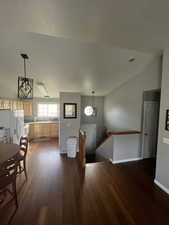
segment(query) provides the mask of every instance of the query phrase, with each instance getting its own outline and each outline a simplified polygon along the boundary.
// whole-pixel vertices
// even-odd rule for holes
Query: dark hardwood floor
[[[0,209],[0,225],[4,225],[8,224],[15,225],[103,225],[169,225],[169,196],[160,190],[153,182],[153,173],[152,166],[154,162],[147,160],[123,164],[113,165],[108,162],[88,164],[84,174],[80,173],[75,159],[69,159],[65,156],[60,156],[56,141],[51,142],[40,142],[31,144],[28,156],[28,181],[25,183],[24,176],[18,177],[17,184],[19,203],[19,208],[15,213],[15,208],[13,203],[6,206]]]

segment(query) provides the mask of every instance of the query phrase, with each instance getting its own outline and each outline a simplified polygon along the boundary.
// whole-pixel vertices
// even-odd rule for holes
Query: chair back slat
[[[7,179],[8,179],[8,181],[12,183],[16,178],[17,174],[17,168],[19,164],[20,163],[16,160],[12,160],[12,159],[8,161],[7,161],[1,165],[0,170],[0,188],[2,188],[4,183],[4,180]]]
[[[19,160],[15,159],[12,159],[5,162],[6,163],[1,164],[0,169],[0,189],[1,193],[8,191],[8,193],[10,193],[15,201],[16,207],[18,207],[17,193],[16,188],[16,182],[17,172],[19,164]],[[7,204],[11,201],[9,201],[5,204]],[[11,186],[11,189],[8,188]],[[2,201],[3,203],[3,198]]]
[[[25,156],[26,156],[28,148],[28,138],[26,137],[21,137],[20,140],[20,150],[23,151]]]

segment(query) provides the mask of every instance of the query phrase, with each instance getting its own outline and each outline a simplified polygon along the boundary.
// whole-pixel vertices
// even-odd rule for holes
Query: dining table
[[[14,157],[20,150],[20,146],[16,144],[2,143],[0,143],[0,165],[1,165],[5,162]]]
[[[2,143],[0,143],[0,167],[7,161],[15,156],[20,150],[20,146],[16,144]],[[3,193],[3,192],[0,191],[0,204],[2,204],[4,200],[5,196]]]

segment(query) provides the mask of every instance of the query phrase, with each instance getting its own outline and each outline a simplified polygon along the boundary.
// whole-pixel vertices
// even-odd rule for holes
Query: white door
[[[143,158],[149,158],[154,157],[156,156],[157,144],[158,127],[159,111],[159,102],[144,102],[143,119],[143,133],[142,146],[142,150]]]

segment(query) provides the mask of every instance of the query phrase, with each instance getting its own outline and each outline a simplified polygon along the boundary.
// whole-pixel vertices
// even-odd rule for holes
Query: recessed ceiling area
[[[52,37],[33,33],[5,32],[1,32],[0,35],[0,93],[1,97],[5,97],[10,96],[17,97],[17,77],[23,75],[23,61],[19,53],[26,53],[29,57],[27,64],[27,73],[28,77],[34,78],[34,97],[44,97],[37,87],[35,83],[40,82],[44,83],[50,97],[57,97],[60,91],[79,92],[84,95],[90,95],[92,90],[95,90],[96,95],[105,95],[139,73],[156,57],[150,53],[140,52],[133,50],[124,49],[105,46],[94,43],[87,43],[75,40]],[[136,60],[132,63],[128,63],[128,59],[135,56]]]
[[[30,1],[16,0],[14,1],[7,0],[1,1],[0,14],[0,31],[9,31],[32,32],[58,37],[67,38],[93,43],[107,44],[112,46],[155,52],[159,52],[169,45],[169,1],[149,0],[92,0],[28,0]]]

